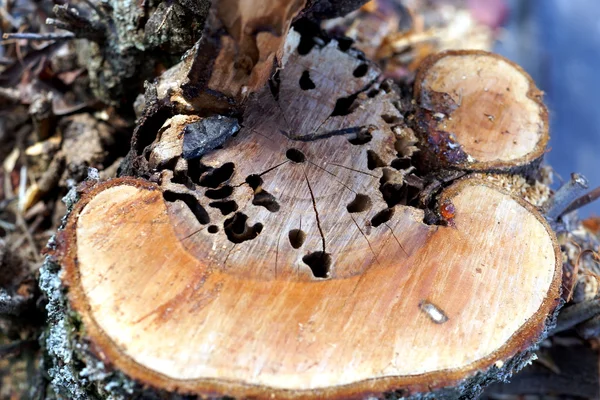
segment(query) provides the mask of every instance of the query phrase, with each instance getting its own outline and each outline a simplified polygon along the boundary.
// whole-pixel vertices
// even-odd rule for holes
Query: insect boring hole
[[[366,75],[369,69],[368,63],[367,65],[365,62],[354,69],[353,74],[354,77],[358,78],[362,77]]]
[[[368,151],[367,149],[367,166],[369,170],[373,170],[377,168],[381,168],[387,166],[387,165],[378,154],[374,151],[369,149]]]
[[[357,213],[365,211],[371,208],[372,202],[368,195],[357,193],[355,197],[346,207],[349,213]]]
[[[227,237],[231,242],[236,244],[255,239],[263,230],[263,224],[257,223],[251,226],[248,223],[248,216],[240,212],[236,212],[232,217],[225,220],[223,225],[224,231]]]
[[[234,172],[235,166],[233,162],[227,162],[221,166],[213,169],[209,171],[202,175],[199,181],[199,185],[205,187],[215,189],[227,181],[231,178]]]
[[[272,194],[265,190],[262,186],[264,182],[262,178],[259,175],[254,174],[247,176],[245,182],[251,187],[254,192],[254,196],[252,201],[252,205],[261,206],[265,208],[271,212],[276,212],[280,210],[280,205],[277,200]]]
[[[291,148],[286,151],[286,157],[291,161],[295,163],[302,163],[306,161],[306,157],[303,152],[299,150],[294,148]]]
[[[221,201],[217,201],[211,202],[209,204],[210,207],[218,209],[224,216],[232,213],[238,210],[238,206],[236,202],[233,200],[225,200]]]
[[[330,254],[322,251],[318,251],[305,255],[302,260],[311,270],[315,278],[320,278],[322,279],[330,277],[330,270],[332,263],[332,258]]]
[[[289,231],[288,235],[288,239],[290,243],[291,246],[295,249],[299,249],[304,243],[306,239],[306,233],[300,229],[293,229]]]
[[[310,77],[310,72],[306,69],[302,74],[300,80],[299,79],[299,84],[302,90],[311,90],[316,88],[316,86]]]
[[[387,208],[377,213],[371,220],[371,225],[376,228],[390,220],[394,214],[394,208]]]
[[[180,201],[190,210],[200,224],[205,225],[210,223],[210,218],[208,212],[204,208],[193,195],[189,194],[172,192],[173,191],[163,191],[163,197],[166,202],[174,203]]]

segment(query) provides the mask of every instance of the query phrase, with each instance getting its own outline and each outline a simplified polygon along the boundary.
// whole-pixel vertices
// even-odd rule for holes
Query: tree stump
[[[267,398],[355,398],[433,395],[439,397],[475,396],[484,384],[505,378],[529,361],[529,352],[544,335],[560,300],[561,258],[555,235],[539,211],[526,201],[483,180],[466,175],[435,192],[431,211],[440,217],[437,225],[423,223],[425,210],[414,207],[414,201],[425,189],[423,176],[451,168],[464,171],[529,167],[544,151],[547,132],[544,106],[528,93],[537,93],[521,70],[487,53],[459,53],[468,60],[444,65],[445,78],[468,74],[473,93],[464,91],[462,104],[453,98],[455,80],[442,84],[428,75],[449,52],[424,65],[416,91],[418,136],[435,140],[419,140],[405,122],[400,94],[363,55],[332,40],[308,46],[291,30],[284,47],[284,68],[276,72],[264,89],[251,98],[241,121],[227,116],[174,115],[166,118],[153,141],[147,139],[131,155],[136,177],[122,177],[84,189],[55,244],[48,271],[62,266],[67,300],[48,287],[56,309],[67,309],[68,343],[79,343],[73,357],[87,363],[102,361],[91,381],[100,383],[80,391],[103,395],[124,387],[146,393]],[[492,93],[511,88],[506,101],[517,101],[518,120],[498,122],[511,128],[510,136],[536,146],[521,146],[484,135],[478,146],[469,142],[470,124],[482,120],[476,98],[494,102],[477,76],[478,72],[492,79],[500,71]],[[434,122],[443,111],[459,127],[446,136]],[[429,170],[412,165],[420,151],[436,162]],[[457,141],[467,156],[456,162],[438,149],[453,150]],[[54,384],[72,394],[64,374]],[[520,120],[528,126],[512,128]],[[530,141],[531,132],[542,139]],[[118,379],[106,371],[119,371]]]

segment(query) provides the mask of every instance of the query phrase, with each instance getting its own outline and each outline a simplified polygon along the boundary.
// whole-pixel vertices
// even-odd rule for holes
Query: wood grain
[[[305,393],[348,385],[366,386],[386,390],[409,383],[436,382],[431,376],[467,376],[516,354],[541,333],[546,316],[556,304],[560,276],[554,235],[530,206],[478,180],[466,180],[451,187],[444,196],[456,207],[455,227],[430,227],[419,222],[419,212],[399,205],[389,229],[383,226],[373,232],[371,238],[388,237],[378,252],[379,265],[355,276],[311,281],[275,277],[254,279],[247,274],[240,276],[234,269],[248,269],[248,263],[269,269],[276,261],[274,250],[267,257],[245,252],[245,263],[223,267],[224,249],[216,248],[214,236],[202,232],[206,250],[204,258],[193,257],[176,234],[159,188],[134,180],[118,180],[96,188],[70,217],[68,231],[74,236],[65,261],[71,301],[82,315],[92,340],[124,372],[145,382],[201,392],[215,387],[228,388],[224,393],[250,394],[252,385],[262,385],[268,389]],[[434,305],[449,318],[439,325],[420,306],[423,301]],[[416,242],[408,258],[392,238],[392,232],[398,237]],[[371,252],[365,244],[351,254],[356,258],[370,258]],[[281,249],[280,256],[293,250]]]
[[[458,167],[470,170],[509,169],[528,164],[544,155],[548,139],[548,113],[541,100],[542,95],[526,72],[513,63],[496,54],[471,50],[442,52],[428,58],[420,67],[415,83],[415,98],[420,108],[419,123],[427,147],[437,154],[434,159],[448,167]]]

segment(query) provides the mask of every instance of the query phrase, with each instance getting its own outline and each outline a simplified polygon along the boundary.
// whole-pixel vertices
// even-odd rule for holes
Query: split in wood
[[[259,8],[253,0],[236,0],[213,2],[202,37],[190,59],[188,78],[175,95],[178,101],[189,101],[195,109],[215,109],[221,111],[238,108],[245,102],[249,95],[261,89],[270,77],[274,65],[281,65],[283,48],[286,36],[292,21],[303,9],[306,2],[302,0],[267,0]]]

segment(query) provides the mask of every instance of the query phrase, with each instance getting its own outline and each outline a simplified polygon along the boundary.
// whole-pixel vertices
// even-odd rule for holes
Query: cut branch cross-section
[[[430,156],[430,162],[448,168],[457,168],[471,170],[515,170],[543,157],[549,137],[547,111],[541,100],[542,93],[535,86],[529,75],[518,66],[498,55],[485,52],[464,50],[460,51],[447,51],[431,56],[421,64],[415,83],[415,97],[418,107],[417,126]]]

